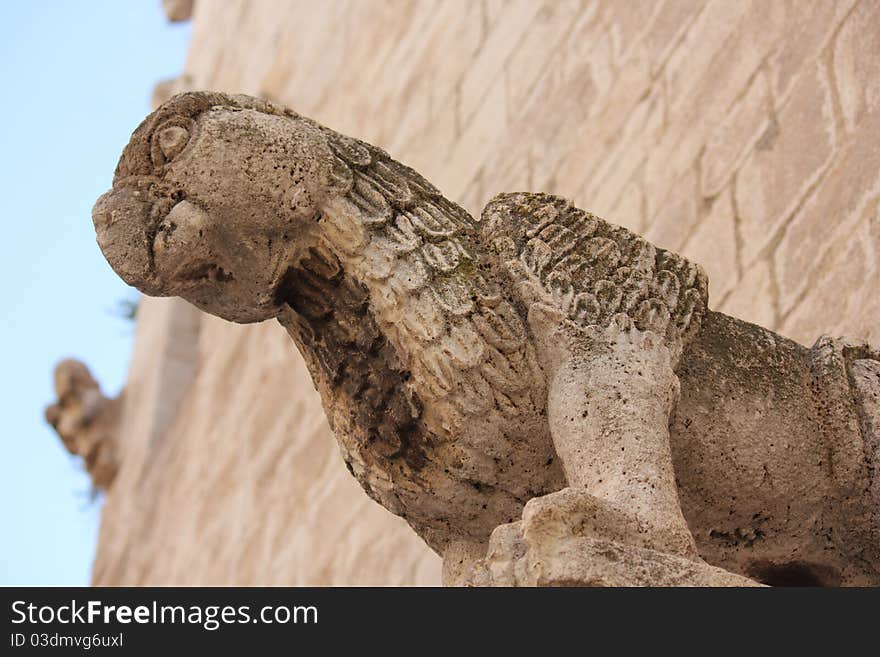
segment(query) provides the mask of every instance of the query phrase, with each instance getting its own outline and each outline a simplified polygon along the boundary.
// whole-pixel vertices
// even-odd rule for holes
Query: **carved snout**
[[[155,284],[151,263],[151,244],[150,215],[152,203],[144,191],[130,187],[114,188],[100,197],[93,207],[92,216],[98,244],[105,257],[115,272],[127,283],[152,296],[162,296],[162,292]]]

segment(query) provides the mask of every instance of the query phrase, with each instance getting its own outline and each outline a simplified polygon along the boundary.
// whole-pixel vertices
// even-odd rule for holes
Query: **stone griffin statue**
[[[707,309],[707,280],[700,267],[553,196],[529,193],[500,194],[474,219],[415,172],[369,144],[343,136],[278,105],[250,97],[196,92],[174,96],[138,126],[117,167],[112,190],[98,200],[92,213],[99,246],[117,274],[148,295],[180,295],[205,311],[234,322],[281,321],[305,359],[348,468],[371,497],[402,518],[443,558],[446,583],[475,585],[714,585],[787,584],[862,585],[880,583],[880,359],[871,347],[822,338],[811,350],[764,329]]]

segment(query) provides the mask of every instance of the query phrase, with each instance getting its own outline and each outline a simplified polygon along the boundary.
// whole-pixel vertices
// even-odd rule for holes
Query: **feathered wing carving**
[[[524,502],[566,485],[547,422],[548,387],[527,316],[532,303],[549,304],[582,326],[621,326],[662,335],[676,358],[697,327],[706,303],[706,280],[699,268],[553,196],[534,194],[502,194],[486,207],[481,225],[416,172],[392,159],[382,150],[297,116],[322,132],[332,154],[330,192],[317,219],[318,241],[291,277],[291,301],[301,316],[312,319],[317,341],[303,350],[312,370],[326,372],[325,404],[351,469],[371,496],[410,521],[421,535],[441,550],[450,533],[482,541],[496,525],[516,519]],[[454,522],[447,509],[457,509]]]
[[[319,221],[327,247],[368,291],[371,314],[399,357],[403,381],[386,395],[417,396],[418,422],[426,431],[417,439],[426,443],[420,454],[424,464],[407,463],[409,484],[442,479],[464,514],[492,518],[481,531],[518,516],[518,508],[537,493],[553,490],[563,484],[558,464],[554,463],[544,412],[546,393],[544,378],[522,314],[502,292],[501,282],[479,253],[479,225],[465,210],[443,197],[429,182],[376,147],[322,128],[335,158],[332,170],[336,192]],[[363,454],[363,468],[380,471],[397,480],[402,451],[377,460],[374,454]],[[370,479],[360,474],[356,457],[351,464],[359,478]],[[470,490],[468,494],[452,492],[460,487]]]
[[[568,200],[547,194],[516,193],[497,195],[483,211],[482,236],[485,245],[504,261],[526,304],[541,302],[551,306],[578,325],[606,327],[613,323],[621,327],[653,332],[665,338],[671,349],[679,351],[696,334],[707,305],[707,278],[701,268],[678,255],[656,247],[637,235],[576,207]]]
[[[362,270],[385,299],[384,306],[402,339],[410,339],[421,344],[412,364],[425,376],[436,399],[448,399],[464,416],[483,412],[494,403],[503,413],[517,414],[517,408],[525,404],[532,411],[542,391],[534,389],[535,380],[542,379],[529,345],[522,318],[503,297],[498,284],[482,274],[477,252],[478,224],[465,210],[443,197],[438,190],[416,172],[396,162],[380,149],[329,131],[331,147],[349,172],[347,199],[361,212],[369,231],[369,241],[361,252]]]

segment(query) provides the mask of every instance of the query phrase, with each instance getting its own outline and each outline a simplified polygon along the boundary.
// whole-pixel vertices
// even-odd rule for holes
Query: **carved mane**
[[[546,194],[499,194],[483,212],[483,238],[487,247],[494,250],[506,263],[512,277],[524,281],[529,303],[542,302],[559,310],[563,316],[580,325],[606,327],[613,322],[625,329],[649,330],[665,338],[680,351],[699,330],[700,320],[707,307],[708,281],[701,267],[676,254],[656,247],[640,236],[579,209],[566,199]]]

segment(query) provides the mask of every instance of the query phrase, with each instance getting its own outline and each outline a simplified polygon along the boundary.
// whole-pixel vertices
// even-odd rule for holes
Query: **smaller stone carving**
[[[112,399],[104,396],[88,368],[80,361],[69,359],[57,363],[54,373],[55,390],[58,400],[45,409],[45,418],[53,427],[70,453],[82,457],[85,466],[90,475],[95,489],[106,490],[112,483],[119,467],[117,433],[122,396]]]
[[[168,21],[173,22],[184,22],[191,19],[194,7],[195,0],[162,0],[162,6]]]

